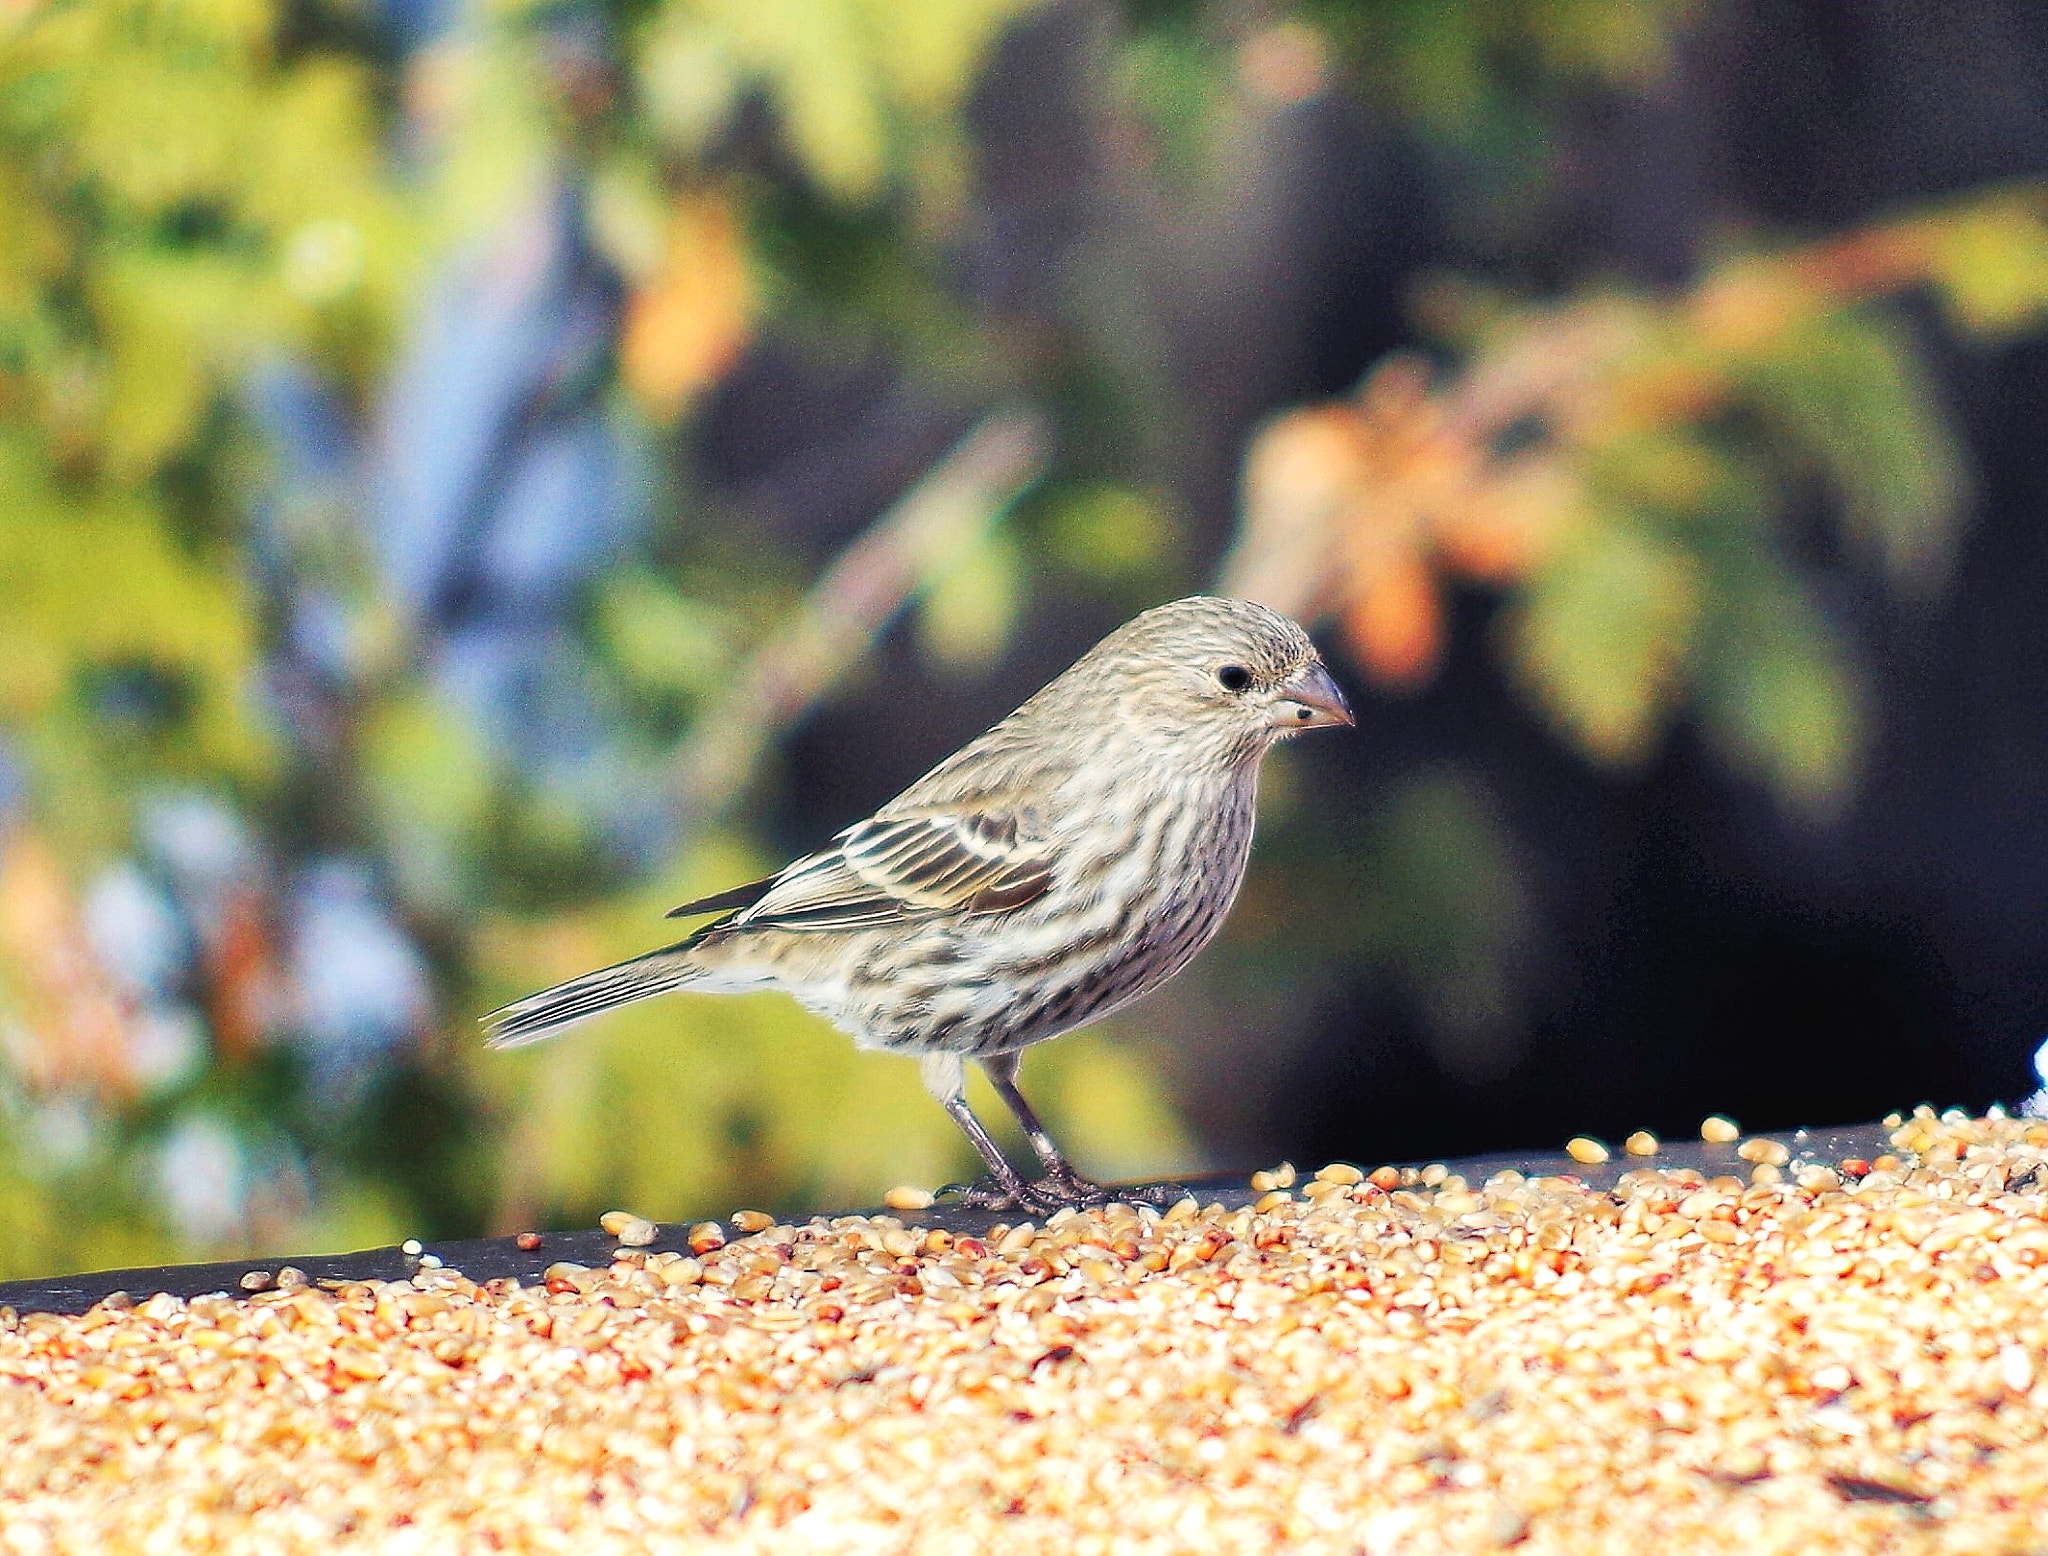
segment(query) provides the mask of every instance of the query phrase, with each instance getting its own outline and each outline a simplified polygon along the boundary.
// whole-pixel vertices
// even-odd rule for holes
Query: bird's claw
[[[1143,1205],[1162,1210],[1169,1209],[1183,1200],[1193,1198],[1193,1192],[1184,1184],[1169,1181],[1156,1183],[1133,1185],[1116,1190],[1111,1198],[1135,1205]]]
[[[1181,1185],[1167,1183],[1110,1188],[1072,1174],[1006,1184],[991,1174],[973,1182],[950,1184],[938,1190],[938,1197],[957,1196],[958,1202],[968,1207],[993,1210],[1021,1210],[1045,1216],[1069,1208],[1091,1208],[1119,1202],[1168,1208],[1188,1194]]]
[[[1016,1192],[992,1175],[987,1175],[973,1182],[946,1184],[936,1191],[935,1198],[942,1199],[952,1198],[965,1207],[995,1210],[1017,1208],[1020,1202]]]
[[[1076,1175],[1062,1175],[1043,1178],[1024,1184],[1023,1207],[1048,1214],[1067,1208],[1089,1208],[1108,1204],[1117,1197],[1112,1191]]]
[[[1008,1183],[989,1175],[970,1183],[950,1184],[938,1191],[939,1197],[957,1197],[958,1202],[967,1207],[999,1211],[1023,1211],[1043,1216],[1067,1207],[1082,1207],[1106,1203],[1109,1197],[1095,1185],[1079,1179],[1019,1181]]]

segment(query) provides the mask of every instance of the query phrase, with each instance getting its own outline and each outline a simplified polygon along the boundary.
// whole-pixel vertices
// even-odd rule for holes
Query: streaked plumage
[[[723,915],[678,943],[537,993],[489,1016],[492,1046],[521,1046],[616,1005],[677,988],[709,993],[781,988],[867,1046],[921,1055],[926,1083],[989,1163],[992,1185],[972,1192],[984,1202],[1047,1204],[1099,1196],[1067,1166],[1013,1084],[1019,1051],[1120,1008],[1174,975],[1212,936],[1237,895],[1250,849],[1259,760],[1275,741],[1299,729],[1352,721],[1306,634],[1287,618],[1249,602],[1199,597],[1158,607],[1125,624],[1012,714],[829,844],[768,878],[673,910]],[[1049,1169],[1042,1183],[1025,1184],[965,1106],[962,1062],[981,1061]]]

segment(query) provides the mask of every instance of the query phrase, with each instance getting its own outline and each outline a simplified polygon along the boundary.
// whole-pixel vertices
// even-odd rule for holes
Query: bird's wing
[[[976,807],[973,811],[934,811],[874,818],[845,830],[828,849],[794,862],[749,905],[709,929],[719,932],[758,928],[797,930],[877,927],[945,914],[986,914],[1018,909],[1042,895],[1053,883],[1052,860],[1044,845],[1021,837],[1015,816]]]

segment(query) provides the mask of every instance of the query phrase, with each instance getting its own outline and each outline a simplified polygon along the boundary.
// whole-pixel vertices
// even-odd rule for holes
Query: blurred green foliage
[[[936,675],[978,676],[1010,650],[1035,594],[1076,588],[1131,608],[1188,588],[1200,538],[1132,446],[1171,447],[1183,386],[1115,288],[1092,294],[1069,338],[1045,339],[965,299],[949,274],[978,177],[970,98],[1007,29],[1041,9],[1029,0],[660,0],[589,8],[492,0],[417,47],[355,0],[22,0],[0,5],[0,710],[0,1088],[0,1275],[250,1248],[342,1245],[588,1217],[616,1202],[671,1218],[749,1202],[839,1204],[966,1171],[964,1147],[904,1063],[868,1057],[782,999],[662,1001],[527,1054],[484,1056],[475,1012],[650,944],[666,906],[773,865],[755,810],[734,806],[709,830],[606,849],[600,799],[670,792],[689,741],[800,610],[812,569],[758,541],[685,468],[692,413],[764,334],[891,352],[962,405],[1031,398],[1063,417],[1066,447],[1035,492],[1005,491],[898,599]],[[1959,331],[2006,336],[2048,318],[2048,243],[2034,192],[1997,190],[1885,230],[1908,254],[1879,286],[1792,286],[1764,247],[1744,248],[1682,296],[1628,294],[1597,278],[1543,299],[1438,277],[1417,315],[1445,348],[1444,381],[1337,432],[1379,441],[1369,524],[1326,442],[1279,489],[1345,540],[1298,553],[1246,520],[1302,612],[1340,618],[1366,672],[1416,683],[1441,647],[1440,572],[1505,594],[1500,647],[1562,738],[1597,761],[1639,762],[1688,708],[1728,756],[1792,803],[1823,811],[1849,791],[1869,714],[1855,647],[1815,599],[1784,538],[1787,512],[1816,493],[1868,570],[1901,590],[1938,586],[1965,476],[1892,293],[1925,284]],[[578,769],[526,771],[427,674],[422,608],[378,572],[359,486],[342,481],[289,514],[291,564],[335,591],[359,667],[319,740],[292,726],[270,668],[291,602],[265,594],[255,521],[284,461],[247,405],[251,375],[289,361],[331,387],[353,425],[367,425],[444,266],[493,240],[556,185],[575,189],[577,234],[617,277],[624,301],[587,363],[608,427],[652,467],[660,522],[587,581],[573,624],[580,690],[609,733]],[[1459,175],[1499,248],[1545,172],[1549,115],[1576,88],[1654,84],[1692,7],[1681,0],[1471,0],[1239,9],[1189,0],[1104,11],[1088,36],[1101,119],[1077,128],[1145,199],[1161,250],[1220,201],[1264,116],[1323,93],[1354,93]],[[1435,767],[1397,780],[1347,835],[1355,853],[1301,869],[1302,910],[1263,912],[1254,878],[1244,944],[1313,916],[1302,987],[1364,962],[1412,996],[1461,1074],[1499,1073],[1531,914],[1512,837],[1474,774]],[[293,872],[330,852],[364,860],[392,928],[430,973],[433,1001],[387,1069],[337,1090],[295,1034],[319,1002],[294,962]],[[126,904],[123,872],[191,794],[208,796],[256,841],[256,859],[207,882],[184,972],[147,998],[105,965],[94,903]],[[1200,1159],[1144,1051],[1088,1034],[1033,1054],[1026,1079],[1055,1130],[1094,1171],[1156,1174]],[[1429,407],[1549,341],[1586,339],[1588,372],[1528,407],[1536,446],[1490,435],[1447,467]],[[1130,255],[1094,256],[1093,271],[1129,283]]]
[[[848,206],[870,205],[895,187],[909,190],[918,220],[940,222],[958,210],[967,156],[960,110],[987,53],[1005,23],[1034,0],[976,0],[920,8],[875,0],[682,0],[659,8],[638,40],[636,72],[651,129],[669,150],[685,157],[702,157],[751,90],[765,95],[792,152],[825,195]]]

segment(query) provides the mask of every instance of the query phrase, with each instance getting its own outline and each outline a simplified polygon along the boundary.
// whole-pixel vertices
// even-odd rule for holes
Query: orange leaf
[[[620,370],[627,387],[657,416],[670,419],[729,369],[748,338],[751,295],[742,235],[730,207],[721,200],[699,197],[680,201],[671,217],[667,255],[659,269],[628,303],[620,346]]]
[[[1765,260],[1744,260],[1723,264],[1695,293],[1686,306],[1702,343],[1711,351],[1737,358],[1759,350],[1824,303],[1815,288],[1784,266]]]
[[[224,902],[206,950],[206,968],[209,979],[207,1010],[216,1040],[223,1054],[240,1059],[260,1048],[279,1026],[285,1001],[283,972],[278,966],[265,895],[253,885],[235,888]]]
[[[1371,450],[1358,412],[1345,405],[1324,405],[1292,410],[1273,419],[1256,435],[1247,454],[1242,481],[1242,535],[1224,569],[1225,590],[1303,617],[1319,615],[1328,603],[1327,589],[1343,519],[1369,477]]]
[[[1370,675],[1384,685],[1406,688],[1418,685],[1432,673],[1442,654],[1445,630],[1445,613],[1440,587],[1422,555],[1410,552],[1389,560],[1354,598],[1343,619],[1346,636]]]
[[[1501,585],[1518,580],[1541,558],[1569,523],[1581,495],[1572,474],[1549,457],[1525,457],[1502,466],[1463,503],[1446,513],[1436,530],[1438,552],[1449,569],[1478,582]]]
[[[1359,403],[1369,418],[1376,422],[1396,424],[1413,420],[1431,418],[1430,393],[1434,376],[1427,361],[1415,353],[1397,352],[1387,357],[1362,379],[1357,391]]]
[[[58,856],[43,837],[19,825],[0,839],[0,967],[29,1041],[15,1056],[30,1087],[41,1090],[84,1086],[99,1093],[121,1095],[132,1089],[129,1034],[132,1009],[93,953]]]

